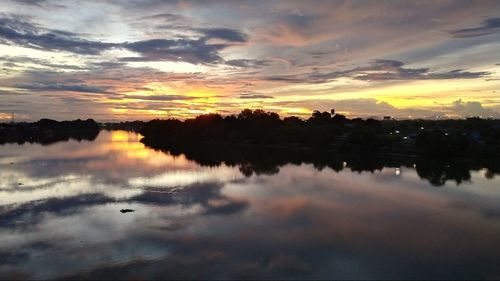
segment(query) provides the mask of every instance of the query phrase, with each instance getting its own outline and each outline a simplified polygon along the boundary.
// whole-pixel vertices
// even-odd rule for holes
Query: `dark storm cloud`
[[[213,28],[197,29],[201,34],[202,37],[198,39],[189,39],[185,38],[177,39],[155,39],[132,42],[116,43],[111,43],[81,39],[78,34],[57,30],[41,28],[29,22],[15,18],[4,17],[0,19],[0,42],[13,44],[25,47],[39,49],[55,51],[65,51],[79,54],[90,55],[97,55],[106,50],[113,48],[117,48],[126,49],[141,54],[141,57],[134,57],[122,58],[123,61],[184,61],[196,64],[199,63],[213,63],[222,61],[219,52],[234,43],[242,43],[247,41],[247,37],[245,34],[235,30],[226,28]],[[207,42],[212,39],[218,39],[228,42],[223,44],[212,44]]]
[[[79,92],[92,93],[96,93],[113,94],[109,92],[107,87],[94,86],[83,84],[69,84],[61,83],[47,82],[45,83],[21,83],[14,85],[18,88],[39,91],[66,91]]]
[[[456,38],[469,38],[488,35],[496,33],[500,33],[500,18],[491,18],[484,21],[481,26],[477,27],[462,29],[456,30],[451,32],[452,36]]]

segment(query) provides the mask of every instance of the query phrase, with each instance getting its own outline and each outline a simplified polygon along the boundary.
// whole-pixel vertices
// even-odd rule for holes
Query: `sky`
[[[157,118],[187,118],[206,113],[235,114],[246,108],[274,111],[283,116],[294,115],[306,118],[315,110],[335,110],[350,117],[380,117],[389,115],[398,118],[459,118],[474,116],[500,118],[500,1],[424,1],[237,1],[186,1],[130,0],[100,1],[2,0],[0,7],[0,121],[20,120],[93,118],[100,121],[145,120]]]

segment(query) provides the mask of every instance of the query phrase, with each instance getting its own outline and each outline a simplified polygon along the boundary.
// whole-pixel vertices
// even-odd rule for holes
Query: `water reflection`
[[[324,154],[281,152],[277,150],[237,152],[228,150],[223,154],[216,150],[174,151],[170,154],[148,148],[140,143],[137,135],[120,131],[108,132],[103,131],[94,142],[72,141],[45,146],[33,144],[0,146],[0,277],[11,279],[57,278],[106,278],[110,279],[181,278],[444,278],[500,278],[500,215],[498,179],[490,177],[499,171],[466,161],[459,169],[456,163],[423,163],[416,160],[344,158],[336,159]],[[135,209],[133,213],[121,214],[120,209]],[[437,189],[430,184],[442,186]]]
[[[355,172],[370,172],[381,171],[385,168],[392,167],[400,174],[400,166],[415,169],[420,178],[428,180],[433,186],[443,186],[448,181],[454,181],[457,185],[471,181],[471,171],[486,170],[485,177],[491,178],[500,173],[500,163],[495,158],[487,159],[483,158],[469,159],[441,159],[421,157],[411,157],[402,155],[352,154],[342,154],[338,152],[324,150],[304,149],[276,147],[254,147],[218,145],[200,145],[176,143],[159,148],[151,147],[171,155],[184,156],[202,166],[218,166],[222,164],[238,167],[241,173],[246,176],[267,174],[268,176],[280,172],[280,167],[289,164],[299,165],[304,163],[311,164],[320,171],[327,167],[339,172],[345,169]]]

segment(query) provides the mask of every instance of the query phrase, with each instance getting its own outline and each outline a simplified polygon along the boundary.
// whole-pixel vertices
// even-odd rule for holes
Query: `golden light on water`
[[[141,161],[144,165],[153,166],[189,167],[193,165],[191,162],[186,159],[184,155],[176,156],[175,157],[164,153],[160,151],[156,151],[146,147],[143,143],[139,142],[142,137],[141,135],[123,131],[110,131],[109,136],[110,142],[103,144],[105,150],[113,151],[117,155],[121,157],[115,161],[122,162],[137,161],[137,160]]]

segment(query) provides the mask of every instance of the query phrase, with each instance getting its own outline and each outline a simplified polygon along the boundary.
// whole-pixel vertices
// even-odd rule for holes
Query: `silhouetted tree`
[[[281,119],[278,114],[259,109],[255,110],[245,109],[236,115],[222,116],[218,114],[206,114],[182,121],[173,119],[167,120],[153,120],[144,124],[140,132],[144,137],[144,142],[150,144],[157,144],[179,142],[203,143],[212,142],[245,145],[251,144],[280,145],[299,147],[317,147],[337,149],[347,149],[351,151],[362,151],[366,153],[379,151],[412,154],[424,153],[433,155],[480,154],[484,155],[500,154],[500,121],[496,120],[469,119],[465,120],[440,120],[436,121],[426,120],[378,120],[371,118],[365,120],[358,118],[350,119],[343,115],[336,113],[333,109],[329,112],[313,111],[310,117],[305,120],[292,116]]]

